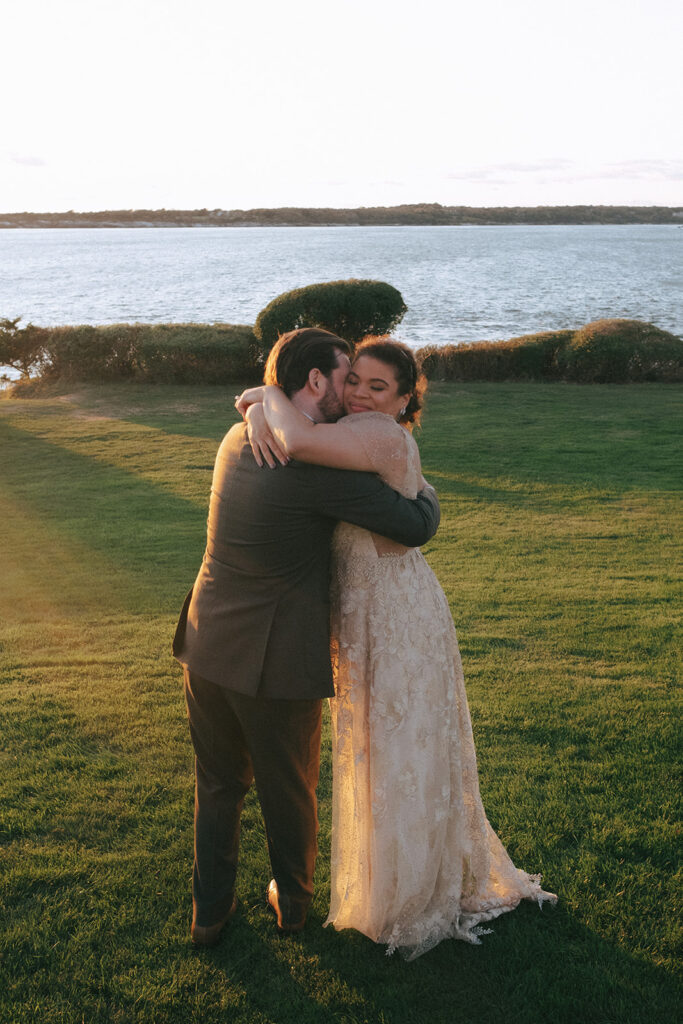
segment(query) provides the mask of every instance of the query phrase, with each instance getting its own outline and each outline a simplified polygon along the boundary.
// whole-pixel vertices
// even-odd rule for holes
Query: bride
[[[482,924],[517,906],[521,898],[556,901],[556,895],[541,890],[539,877],[516,868],[489,824],[480,798],[475,751],[456,635],[446,597],[419,549],[409,549],[350,524],[340,522],[334,535],[331,632],[336,699],[332,700],[333,804],[330,923],[337,929],[353,928],[413,960],[449,936],[478,943]],[[340,468],[373,471],[404,496],[414,498],[423,483],[418,449],[410,431],[419,418],[425,383],[410,349],[390,339],[372,337],[359,345],[343,391],[346,416],[334,424],[315,423],[297,410],[276,386],[249,390],[237,403],[246,409],[256,461],[290,458]]]

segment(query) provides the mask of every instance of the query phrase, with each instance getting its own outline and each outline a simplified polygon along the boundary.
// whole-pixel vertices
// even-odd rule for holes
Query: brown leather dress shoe
[[[218,944],[223,930],[237,910],[238,902],[235,897],[227,914],[222,920],[211,926],[202,926],[198,925],[193,921],[191,928],[191,936],[192,948],[197,949],[209,948]]]
[[[307,907],[294,902],[287,896],[279,893],[276,881],[272,879],[269,884],[266,895],[268,907],[276,914],[278,931],[284,935],[296,934],[303,929],[306,921]]]

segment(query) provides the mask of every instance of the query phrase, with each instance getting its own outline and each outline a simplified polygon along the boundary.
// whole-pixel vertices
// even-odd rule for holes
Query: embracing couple
[[[540,879],[515,868],[487,820],[479,794],[475,752],[456,635],[446,597],[418,548],[434,535],[439,522],[438,498],[422,476],[418,449],[410,431],[419,416],[425,383],[410,349],[388,338],[369,338],[354,350],[338,336],[312,327],[282,335],[267,359],[264,387],[247,390],[236,402],[246,421],[231,428],[219,448],[213,476],[206,551],[194,587],[186,599],[174,641],[174,654],[183,666],[188,715],[196,762],[192,943],[195,947],[214,946],[238,906],[235,894],[241,812],[246,793],[255,780],[264,820],[272,871],[266,897],[282,934],[301,931],[313,893],[322,697],[332,697],[333,795],[331,925],[357,929],[375,942],[414,958],[449,936],[477,942],[481,924],[516,906],[521,898],[555,899],[540,888]]]

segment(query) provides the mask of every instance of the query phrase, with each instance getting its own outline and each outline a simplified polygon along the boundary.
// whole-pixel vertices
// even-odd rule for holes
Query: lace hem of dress
[[[411,961],[426,953],[446,939],[458,939],[476,945],[481,944],[481,937],[494,931],[481,926],[516,908],[522,899],[535,900],[541,910],[544,903],[556,904],[558,898],[556,894],[541,890],[541,875],[530,875],[520,872],[526,884],[527,892],[502,898],[494,898],[488,901],[479,901],[479,911],[465,911],[462,904],[453,907],[450,914],[439,912],[421,922],[419,929],[414,926],[408,928],[408,934],[403,930],[400,920],[395,924],[388,936],[380,936],[376,941],[387,946],[386,955],[390,956],[397,952],[407,960]]]

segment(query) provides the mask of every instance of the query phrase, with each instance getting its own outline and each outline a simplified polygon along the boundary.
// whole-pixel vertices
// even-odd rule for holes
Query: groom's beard
[[[317,407],[319,411],[322,422],[330,423],[335,422],[346,413],[345,412],[342,402],[328,380],[326,392],[319,401]]]

